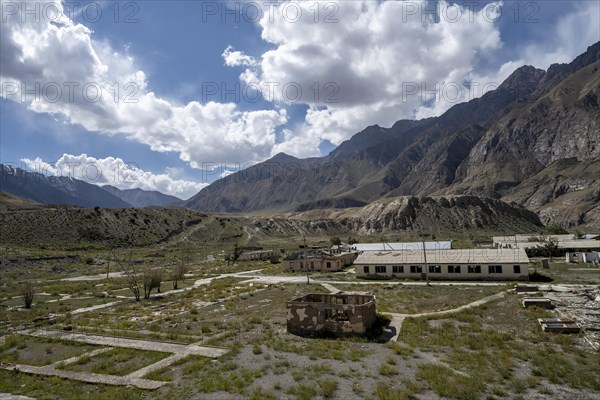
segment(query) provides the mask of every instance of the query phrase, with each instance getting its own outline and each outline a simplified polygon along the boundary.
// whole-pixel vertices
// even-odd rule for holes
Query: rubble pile
[[[583,329],[590,344],[596,349],[600,349],[600,287],[573,287],[555,286],[553,285],[545,290],[545,297],[551,299],[555,305],[557,314],[562,318],[572,319],[576,320],[579,326]]]

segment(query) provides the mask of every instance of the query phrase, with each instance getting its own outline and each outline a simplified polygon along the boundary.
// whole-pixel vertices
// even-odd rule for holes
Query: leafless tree
[[[152,269],[148,269],[144,272],[143,276],[144,298],[146,299],[150,298],[150,295],[153,289],[157,288],[158,293],[160,293],[160,288],[164,273],[162,269],[158,268],[154,268]]]
[[[139,301],[141,296],[140,286],[139,282],[139,278],[136,269],[131,269],[133,270],[130,270],[125,273],[126,277],[127,286],[131,291],[135,297],[136,301]]]
[[[129,269],[125,273],[126,278],[127,286],[131,291],[135,297],[136,301],[139,301],[141,296],[140,285],[140,280],[138,272],[135,267],[133,262],[131,252],[128,256]]]
[[[186,262],[183,259],[172,267],[172,272],[173,288],[176,289],[178,288],[178,282],[180,281],[184,281],[185,279],[185,275],[188,271],[188,266]]]
[[[30,281],[26,281],[21,284],[20,293],[25,306],[25,308],[30,309],[34,298],[35,292],[33,285]]]

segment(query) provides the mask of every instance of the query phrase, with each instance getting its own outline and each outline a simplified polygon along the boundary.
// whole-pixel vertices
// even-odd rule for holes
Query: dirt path
[[[409,317],[418,318],[418,317],[441,316],[451,314],[482,305],[489,302],[503,298],[510,290],[504,291],[475,301],[471,303],[457,307],[453,309],[433,312],[413,314],[389,313],[384,313],[391,316],[390,328],[393,334],[393,336],[389,339],[392,341],[397,341],[400,332],[405,319]]]
[[[172,353],[179,353],[187,355],[196,355],[213,358],[219,357],[229,351],[223,348],[202,346],[195,344],[186,345],[181,344],[134,339],[88,334],[49,330],[24,330],[16,333],[30,336],[51,338],[104,346],[128,348],[149,351],[154,351]]]
[[[0,400],[37,400],[35,399],[30,397],[18,395],[15,395],[7,393],[0,393]]]
[[[53,376],[68,379],[91,383],[111,385],[134,386],[141,389],[152,390],[157,389],[168,382],[155,381],[144,379],[99,374],[79,372],[70,371],[57,369],[51,366],[45,366],[41,367],[19,364],[2,364],[0,367],[9,370],[16,370],[20,372],[36,375]]]
[[[155,363],[133,372],[125,377],[130,378],[142,378],[149,373],[171,365],[176,362],[188,356],[187,354],[180,353],[176,353]]]
[[[113,385],[121,385],[134,386],[143,389],[153,390],[158,388],[167,383],[165,382],[142,379],[143,375],[139,376],[130,376],[131,374],[125,377],[110,375],[71,371],[60,369],[61,366],[75,363],[85,357],[93,357],[108,351],[112,350],[112,347],[104,347],[66,360],[62,360],[46,366],[33,366],[21,364],[0,364],[0,368],[22,372],[35,375],[53,376],[80,381],[90,383],[95,383]]]
[[[330,293],[335,294],[340,293],[341,291],[333,286],[327,283],[321,283],[321,287],[322,286],[330,292]]]
[[[85,382],[112,385],[133,386],[143,389],[151,390],[159,388],[168,382],[150,380],[142,378],[149,373],[169,366],[187,356],[193,355],[216,358],[228,352],[228,349],[214,347],[202,346],[199,342],[188,345],[132,339],[56,331],[40,330],[24,330],[16,333],[25,335],[73,341],[103,346],[108,346],[66,360],[62,360],[49,365],[40,367],[20,364],[8,364],[0,363],[0,368],[8,370],[16,370],[20,372],[37,375],[52,376]],[[131,373],[125,376],[119,376],[71,371],[60,369],[60,366],[75,363],[84,357],[93,357],[110,350],[114,347],[118,347],[150,351],[167,352],[172,354],[165,358]]]
[[[63,281],[73,282],[86,281],[94,281],[103,280],[107,278],[106,273],[103,273],[103,274],[79,276],[60,279]],[[109,278],[117,278],[124,277],[126,272],[122,271],[120,272],[110,272],[109,274]]]

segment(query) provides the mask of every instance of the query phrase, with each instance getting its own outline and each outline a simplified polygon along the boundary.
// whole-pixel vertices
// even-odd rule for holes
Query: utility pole
[[[111,255],[111,251],[109,248],[108,254],[107,267],[106,278],[107,280],[109,279],[110,267]]]
[[[305,236],[303,233],[304,252],[304,261],[307,279],[307,285],[311,284],[310,283],[309,271],[308,266],[308,261],[306,249],[306,241]]]
[[[110,264],[113,257],[115,258],[115,261],[118,265],[118,260],[116,256],[115,249],[114,245],[110,245],[108,252],[107,268],[106,277],[107,281],[109,279],[110,269]]]
[[[424,235],[422,235],[422,247],[424,262],[426,282],[429,287],[428,270],[427,260],[426,253],[426,243],[424,237]],[[431,234],[431,229],[430,231],[430,236]]]

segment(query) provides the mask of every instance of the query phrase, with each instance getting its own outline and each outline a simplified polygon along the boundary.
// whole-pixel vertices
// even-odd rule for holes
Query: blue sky
[[[272,9],[264,2],[161,1],[56,3],[50,0],[36,2],[40,7],[24,15],[21,2],[2,1],[1,70],[2,79],[0,157],[2,163],[14,163],[50,173],[64,173],[60,163],[80,163],[76,178],[81,178],[87,164],[94,163],[105,173],[95,183],[160,190],[186,199],[227,169],[234,170],[266,159],[281,151],[300,157],[322,155],[370,124],[389,126],[398,119],[437,116],[457,102],[465,101],[482,93],[464,91],[450,100],[440,92],[428,97],[426,89],[475,81],[477,88],[499,82],[524,63],[543,68],[554,62],[567,62],[600,39],[600,6],[594,1],[488,2],[431,3],[425,8],[422,2],[370,1],[339,2],[287,1]],[[65,81],[102,88],[102,100],[93,103],[77,89],[73,99],[66,99]],[[48,89],[38,102],[22,91],[37,84]],[[125,175],[136,169],[134,182],[114,175],[114,165]],[[64,90],[56,101],[49,101],[56,85]],[[406,84],[419,88],[419,92],[406,97]],[[257,87],[263,91],[260,101],[252,101]],[[222,88],[235,89],[238,98],[222,92]],[[63,7],[60,20],[50,13]],[[260,8],[264,17],[259,21],[253,12]],[[429,10],[436,9],[439,17],[432,19]],[[227,11],[239,7],[238,16]],[[206,173],[217,164],[219,171]]]

